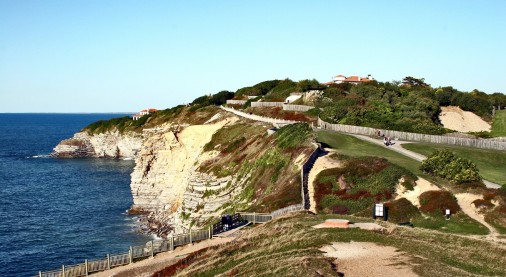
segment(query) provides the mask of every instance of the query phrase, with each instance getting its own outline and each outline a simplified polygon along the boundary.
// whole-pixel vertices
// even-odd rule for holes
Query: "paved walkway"
[[[364,135],[348,134],[362,140],[370,142],[381,146],[416,160],[420,162],[426,159],[427,157],[423,155],[417,153],[406,149],[401,146],[402,144],[411,143],[407,141],[400,141],[396,140],[393,145],[389,146],[385,146],[381,139],[375,139]],[[501,188],[501,185],[491,182],[487,180],[483,180],[483,182],[487,188],[497,189]]]

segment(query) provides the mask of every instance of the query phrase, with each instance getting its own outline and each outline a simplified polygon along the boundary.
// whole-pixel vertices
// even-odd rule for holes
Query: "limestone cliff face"
[[[145,132],[145,140],[137,158],[135,167],[131,177],[131,185],[133,201],[132,211],[140,211],[149,212],[149,228],[162,236],[172,232],[184,232],[193,224],[199,224],[211,217],[219,215],[222,210],[223,205],[235,195],[241,183],[232,176],[228,176],[220,178],[212,175],[199,172],[198,169],[201,163],[212,158],[218,153],[204,152],[204,147],[212,138],[213,134],[224,126],[239,120],[235,117],[229,117],[214,123],[182,127],[167,126],[156,131]]]
[[[91,135],[85,132],[76,133],[73,138],[61,141],[54,149],[53,156],[61,158],[96,157],[105,158],[135,158],[142,144],[142,135],[134,132],[129,132],[123,134],[117,131],[109,132]]]

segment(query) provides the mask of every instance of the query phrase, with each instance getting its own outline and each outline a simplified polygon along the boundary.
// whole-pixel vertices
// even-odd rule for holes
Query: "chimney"
[[[371,74],[368,74],[367,78],[370,80],[373,80]]]

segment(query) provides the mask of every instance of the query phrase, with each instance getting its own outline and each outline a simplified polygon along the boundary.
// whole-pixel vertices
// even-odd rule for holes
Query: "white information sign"
[[[384,208],[383,204],[375,204],[375,216],[378,217],[383,217],[384,215]]]

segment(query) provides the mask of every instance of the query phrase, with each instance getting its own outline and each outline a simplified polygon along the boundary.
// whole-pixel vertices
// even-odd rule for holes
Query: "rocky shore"
[[[124,134],[117,131],[98,134],[89,134],[83,130],[82,132],[76,133],[72,138],[61,141],[54,149],[52,156],[59,158],[80,158],[87,157],[110,158],[124,158],[135,159],[140,148],[141,148],[143,138],[141,134],[131,132]]]

